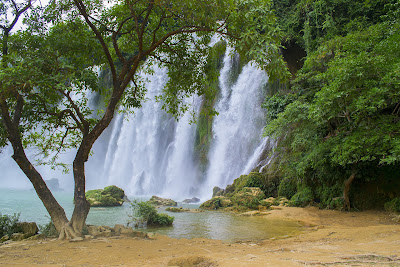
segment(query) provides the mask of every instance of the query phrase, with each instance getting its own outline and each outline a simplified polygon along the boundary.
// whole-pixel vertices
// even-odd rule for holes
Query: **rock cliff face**
[[[105,207],[120,206],[128,199],[126,198],[124,190],[113,185],[111,186],[105,187],[104,189],[100,189],[90,190],[86,192],[86,197],[92,207]]]

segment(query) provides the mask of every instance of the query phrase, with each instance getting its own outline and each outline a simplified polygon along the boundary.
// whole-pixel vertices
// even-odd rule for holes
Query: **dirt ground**
[[[272,211],[264,217],[282,218],[301,221],[305,228],[299,235],[282,239],[272,239],[257,243],[248,242],[238,243],[227,243],[215,240],[199,239],[174,239],[158,235],[151,239],[142,239],[122,237],[108,238],[100,238],[78,242],[51,240],[23,241],[0,245],[0,265],[7,266],[30,266],[34,265],[47,266],[165,266],[169,265],[182,266],[330,266],[400,266],[400,224],[396,223],[388,213],[375,211],[361,212],[344,212],[321,210],[314,207],[302,208],[282,207],[284,208]]]

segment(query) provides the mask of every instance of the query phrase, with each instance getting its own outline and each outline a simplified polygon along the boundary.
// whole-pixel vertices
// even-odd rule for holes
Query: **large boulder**
[[[229,198],[222,196],[217,196],[201,204],[200,207],[202,209],[214,210],[219,209],[227,208],[232,206],[232,202]]]
[[[148,202],[153,205],[158,206],[177,206],[177,202],[171,199],[165,199],[160,197],[154,196],[152,196],[150,200]]]
[[[121,206],[125,200],[126,199],[127,199],[125,195],[124,190],[120,188],[113,185],[111,186],[105,187],[104,189],[100,189],[90,190],[86,192],[86,197],[92,207],[104,207]]]
[[[20,222],[18,223],[17,224],[17,228],[20,230],[18,231],[24,235],[24,238],[28,238],[37,234],[39,231],[37,224],[34,222]]]

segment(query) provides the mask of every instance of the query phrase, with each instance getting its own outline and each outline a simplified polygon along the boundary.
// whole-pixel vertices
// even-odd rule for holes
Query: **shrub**
[[[101,194],[105,195],[109,195],[114,198],[118,200],[121,199],[123,199],[125,195],[124,190],[114,185],[109,186],[105,187]]]
[[[400,197],[395,197],[397,198],[394,198],[390,201],[385,203],[384,206],[385,210],[392,212],[400,212]]]
[[[295,180],[288,177],[283,179],[282,180],[279,185],[278,192],[278,196],[281,197],[287,197],[285,198],[290,199],[296,194],[297,188],[297,184]]]
[[[19,222],[19,218],[20,214],[14,214],[13,216],[7,215],[1,215],[1,212],[0,214],[0,237],[7,235],[10,236],[14,233],[16,233],[20,231],[18,224]]]
[[[311,189],[308,187],[304,187],[294,195],[291,199],[290,204],[291,206],[300,207],[304,207],[312,203],[313,199],[313,195]]]
[[[262,190],[256,187],[245,187],[240,191],[232,196],[232,202],[238,207],[242,207],[250,209],[257,209],[261,202],[265,197],[265,195]]]
[[[131,202],[132,214],[128,216],[131,218],[130,222],[134,222],[136,227],[143,227],[148,225],[155,226],[171,226],[175,218],[166,214],[159,214],[154,206],[148,202],[138,201]]]
[[[51,221],[47,224],[43,225],[39,225],[40,232],[47,237],[58,237],[59,234],[55,227],[53,222]]]

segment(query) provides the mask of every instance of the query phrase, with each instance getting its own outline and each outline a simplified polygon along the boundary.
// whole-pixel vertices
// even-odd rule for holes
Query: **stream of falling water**
[[[110,126],[94,145],[93,154],[86,165],[87,181],[87,189],[100,188],[113,184],[123,188],[129,196],[145,196],[156,195],[173,198],[180,201],[186,198],[197,197],[205,200],[210,197],[214,186],[224,187],[242,174],[249,172],[259,163],[269,140],[262,137],[265,116],[261,104],[265,96],[264,88],[268,80],[266,73],[249,64],[243,67],[240,73],[232,80],[232,74],[235,64],[231,49],[227,48],[220,73],[219,84],[220,91],[215,107],[219,115],[214,118],[212,138],[208,156],[208,166],[200,169],[195,147],[196,125],[189,123],[191,114],[186,114],[178,121],[161,109],[162,104],[154,100],[155,96],[160,94],[168,79],[166,69],[155,68],[153,74],[146,76],[147,99],[142,108],[136,111],[134,115],[121,113],[116,116]],[[30,186],[29,182],[10,157],[12,151],[8,147],[0,155],[0,168],[4,170],[0,176],[1,187],[19,187],[19,185]],[[58,178],[62,187],[72,191],[73,183],[72,174],[66,175],[41,167],[45,179]],[[198,111],[201,105],[201,97],[188,98],[194,111]],[[73,151],[62,156],[64,160],[71,164],[74,155]]]

